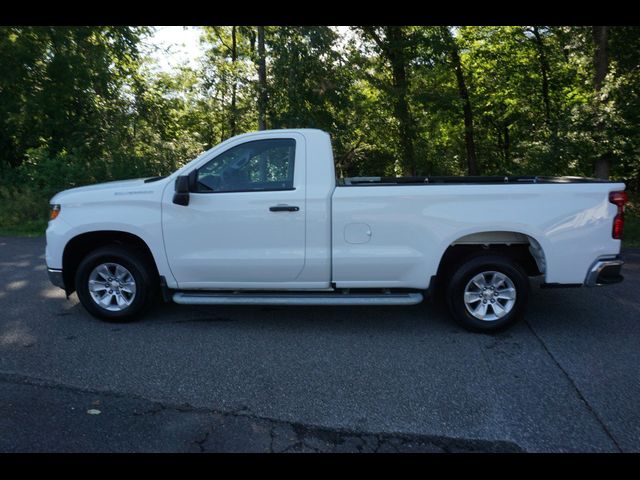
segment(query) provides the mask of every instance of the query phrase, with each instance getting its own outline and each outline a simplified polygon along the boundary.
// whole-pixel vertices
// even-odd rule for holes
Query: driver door
[[[269,134],[268,138],[241,141],[198,167],[196,192],[191,192],[188,207],[172,203],[173,187],[167,187],[163,199],[163,231],[168,262],[179,287],[183,289],[215,288],[281,288],[291,285],[303,270],[305,261],[305,154],[304,137],[294,134]]]

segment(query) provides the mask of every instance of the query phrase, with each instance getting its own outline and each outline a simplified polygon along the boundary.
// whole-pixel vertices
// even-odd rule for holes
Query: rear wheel
[[[78,296],[84,307],[94,316],[107,321],[130,321],[145,310],[153,301],[155,290],[149,266],[145,264],[135,250],[118,246],[106,246],[93,251],[82,260],[76,273],[75,283]]]
[[[528,277],[520,265],[508,257],[489,254],[483,254],[469,259],[460,265],[454,272],[449,281],[447,291],[447,303],[452,316],[463,326],[469,330],[486,332],[504,330],[517,321],[522,315],[526,306],[530,287]]]

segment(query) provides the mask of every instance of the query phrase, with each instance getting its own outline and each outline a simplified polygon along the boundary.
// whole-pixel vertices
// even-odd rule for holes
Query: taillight
[[[622,191],[617,191],[615,192],[610,192],[609,197],[609,201],[617,206],[617,213],[615,217],[613,222],[612,237],[615,239],[622,239],[624,224],[624,206],[628,200],[628,196],[626,192]]]

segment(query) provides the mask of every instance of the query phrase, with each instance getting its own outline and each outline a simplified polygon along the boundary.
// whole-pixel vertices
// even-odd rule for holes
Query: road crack
[[[419,451],[427,452],[440,451],[513,452],[523,451],[520,447],[512,442],[456,438],[398,433],[388,433],[353,431],[349,429],[324,427],[261,417],[252,413],[244,404],[232,410],[224,411],[217,409],[195,407],[186,403],[178,405],[171,404],[138,396],[109,391],[101,391],[54,383],[48,380],[11,373],[0,372],[0,382],[55,390],[75,394],[96,395],[129,401],[134,400],[151,404],[148,408],[136,406],[130,414],[137,417],[154,416],[168,411],[189,414],[205,414],[204,432],[186,444],[195,445],[202,452],[213,450],[228,451],[242,451],[253,448],[269,452],[344,452]],[[226,434],[238,440],[232,447],[225,447]],[[235,425],[231,430],[224,430],[225,421]],[[264,431],[266,435],[256,435],[257,431]]]
[[[582,393],[573,379],[556,358],[539,335],[525,318],[525,323],[534,336],[547,354],[562,373],[579,399],[585,406],[587,410],[593,417],[618,451],[618,452],[623,453],[622,449],[609,429],[586,398]]]

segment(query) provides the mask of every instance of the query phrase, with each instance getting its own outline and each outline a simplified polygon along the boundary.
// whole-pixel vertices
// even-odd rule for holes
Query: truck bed
[[[389,286],[418,288],[425,279],[424,272],[436,272],[441,258],[449,247],[470,237],[476,242],[478,234],[503,236],[507,232],[518,234],[545,254],[545,282],[567,284],[583,283],[589,267],[601,255],[619,253],[620,241],[612,238],[612,224],[618,208],[609,201],[609,192],[624,189],[624,184],[577,177],[363,177],[346,179],[335,189],[332,199],[332,277],[337,286],[348,288]]]

